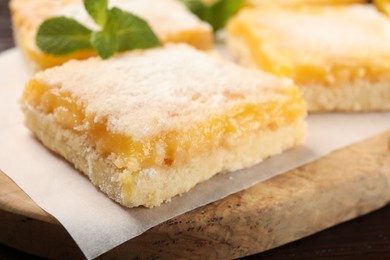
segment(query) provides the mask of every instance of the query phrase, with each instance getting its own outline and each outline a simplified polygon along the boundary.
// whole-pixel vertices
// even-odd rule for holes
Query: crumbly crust
[[[338,111],[351,111],[355,112],[374,111],[385,111],[390,110],[390,76],[389,79],[384,79],[378,82],[370,82],[366,80],[359,80],[355,81],[350,84],[335,88],[327,88],[322,86],[314,85],[301,86],[302,94],[307,103],[308,109],[311,112]]]
[[[157,206],[175,196],[188,191],[197,184],[210,178],[220,172],[232,171],[251,166],[272,155],[278,154],[301,143],[306,131],[306,125],[302,118],[297,121],[274,130],[268,129],[248,134],[237,146],[230,149],[222,147],[211,154],[201,154],[192,158],[188,163],[176,167],[164,168],[150,168],[133,174],[130,182],[121,182],[122,176],[130,174],[124,170],[120,170],[114,165],[115,157],[105,157],[89,146],[86,137],[60,127],[53,119],[53,115],[46,115],[25,104],[21,107],[26,115],[25,124],[48,148],[59,154],[75,165],[75,167],[88,176],[92,183],[98,187],[111,198],[121,204],[128,207],[141,206],[152,207]]]

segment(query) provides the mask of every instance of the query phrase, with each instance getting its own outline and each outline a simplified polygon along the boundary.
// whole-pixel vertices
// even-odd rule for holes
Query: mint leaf
[[[110,31],[106,31],[105,30],[97,32],[93,32],[91,38],[91,43],[93,47],[97,52],[99,56],[103,59],[107,59],[111,56],[117,51],[119,44],[118,38],[116,34]]]
[[[117,8],[108,9],[108,0],[84,0],[84,6],[87,10],[89,14],[102,29],[96,32],[93,32],[73,19],[64,17],[57,17],[51,18],[43,22],[39,28],[36,37],[36,44],[45,53],[56,55],[66,55],[81,50],[94,49],[101,58],[106,59],[111,56],[116,52],[121,52],[136,49],[144,49],[162,45],[146,21],[137,16]]]
[[[116,34],[118,41],[119,45],[117,51],[122,52],[128,50],[139,49],[143,49],[155,47],[161,45],[160,41],[149,26],[147,22],[141,18],[137,16],[114,7],[109,11],[107,23],[105,29],[112,32]]]
[[[89,14],[94,20],[98,25],[104,27],[105,24],[107,19],[108,7],[108,0],[84,0],[84,6],[87,11]]]
[[[51,18],[43,22],[39,28],[36,37],[36,44],[43,52],[54,55],[66,55],[78,51],[82,50],[93,49],[90,43],[91,31],[73,19],[64,17],[54,17],[56,18]]]
[[[220,0],[210,5],[206,5],[199,0],[181,0],[187,7],[190,11],[196,15],[202,20],[209,23],[213,28],[214,31],[217,31],[225,26],[230,17],[234,15],[240,8],[243,4],[245,0]]]

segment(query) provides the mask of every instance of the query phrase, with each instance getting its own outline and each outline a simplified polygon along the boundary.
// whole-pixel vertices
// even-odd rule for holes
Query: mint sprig
[[[160,41],[145,20],[135,15],[115,7],[110,9],[108,7],[108,0],[84,0],[84,7],[98,26],[102,29],[98,31],[92,31],[72,18],[62,17],[49,18],[42,23],[39,28],[36,37],[36,45],[44,52],[50,54],[59,56],[66,55],[82,50],[95,50],[102,59],[107,59],[115,53],[136,49],[143,49],[155,47],[161,45]]]
[[[214,31],[217,31],[225,26],[228,20],[243,6],[244,0],[219,0],[214,3],[210,5],[205,4],[200,0],[181,0],[187,7],[190,11],[196,15],[202,20],[209,23],[212,26]]]
[[[147,22],[141,18],[135,15],[126,12],[118,8],[113,7],[109,12],[109,18],[106,25],[106,29],[115,32],[118,39],[118,51],[123,51],[131,49],[138,49],[151,48],[160,45],[160,43],[157,37],[149,26]]]
[[[64,17],[55,17],[47,20],[42,23],[39,29],[37,34],[36,41],[37,46],[47,53],[55,55],[66,55],[77,51],[90,49],[92,48],[89,39],[90,39],[91,31],[76,21],[72,19]]]

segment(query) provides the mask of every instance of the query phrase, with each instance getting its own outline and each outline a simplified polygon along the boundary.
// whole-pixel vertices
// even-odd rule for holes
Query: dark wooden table
[[[259,254],[247,257],[247,259],[319,259],[336,259],[390,259],[390,205],[382,209],[367,215],[334,227],[311,236],[278,248]],[[9,12],[7,6],[9,0],[0,0],[0,52],[14,46]],[[39,259],[35,257],[0,244],[0,259]],[[30,0],[34,2],[39,0]]]

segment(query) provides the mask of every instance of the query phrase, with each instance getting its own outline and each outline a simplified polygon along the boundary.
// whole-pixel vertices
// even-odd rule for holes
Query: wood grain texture
[[[375,211],[369,214],[325,230],[308,237],[263,253],[248,257],[248,259],[278,259],[282,260],[291,259],[359,259],[390,259],[390,205],[383,209]]]
[[[334,225],[367,213],[383,206],[390,202],[390,130],[370,139],[337,151],[312,163],[301,167],[223,199],[174,218],[157,226],[103,255],[101,259],[114,258],[192,258],[223,259],[240,257],[264,251],[304,237]],[[80,251],[63,227],[54,219],[33,203],[13,182],[1,174],[0,190],[9,191],[0,193],[0,219],[5,220],[0,222],[0,242],[31,253],[51,258],[82,258]]]

